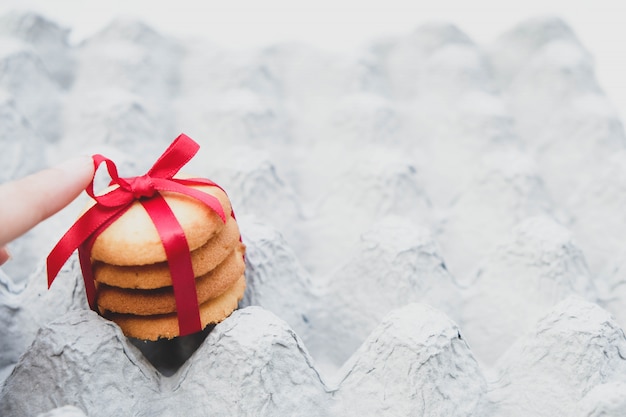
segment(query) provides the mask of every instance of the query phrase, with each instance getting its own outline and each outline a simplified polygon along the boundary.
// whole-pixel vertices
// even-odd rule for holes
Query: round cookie
[[[165,287],[153,290],[135,290],[125,289],[103,285],[98,285],[97,303],[101,311],[108,311],[118,313],[125,313],[144,316],[151,315],[172,313],[176,312],[176,305],[173,287]],[[216,298],[226,291],[241,277],[245,269],[245,263],[243,257],[245,245],[240,243],[223,262],[206,274],[196,279],[197,303],[201,304],[208,300]]]
[[[126,336],[140,339],[153,341],[163,338],[170,339],[179,336],[179,331],[177,315],[175,313],[150,316],[140,316],[128,314],[110,313],[106,313],[104,317],[115,322],[122,330]],[[210,300],[200,305],[200,316],[203,330],[208,324],[221,322],[233,312],[237,307],[238,303],[243,297],[246,286],[245,277],[242,275],[233,286],[220,296],[212,300]]]
[[[152,264],[166,261],[167,259],[159,234],[149,215],[139,201],[135,201],[128,210],[99,235],[94,242],[91,252],[92,259],[110,264],[123,266]],[[224,227],[224,223],[214,211],[199,201],[192,197],[177,193],[160,191],[183,229],[190,251],[197,249],[218,233]],[[231,215],[231,206],[228,197],[218,186],[192,186],[190,187],[217,197],[222,206],[227,220]]]
[[[154,264],[139,266],[122,266],[112,265],[101,262],[93,262],[94,277],[97,282],[120,288],[139,289],[154,289],[173,285],[167,261]],[[225,226],[219,233],[199,248],[191,252],[192,264],[195,278],[201,276],[212,270],[228,256],[239,242],[240,233],[235,218],[229,217]]]

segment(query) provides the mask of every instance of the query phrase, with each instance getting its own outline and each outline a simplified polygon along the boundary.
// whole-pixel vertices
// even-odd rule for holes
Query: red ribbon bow
[[[48,284],[49,288],[65,263],[77,248],[79,256],[88,301],[91,308],[96,310],[96,292],[90,256],[92,246],[99,234],[129,209],[135,201],[139,201],[144,207],[155,225],[163,244],[171,273],[178,318],[180,336],[197,332],[202,330],[194,276],[189,247],[182,228],[159,191],[175,192],[193,197],[206,205],[221,217],[222,221],[226,221],[223,208],[218,198],[187,186],[192,185],[207,185],[220,187],[212,181],[200,178],[178,179],[172,177],[198,152],[199,145],[186,135],[180,134],[145,175],[131,178],[119,178],[114,162],[100,155],[94,155],[94,176],[100,164],[104,162],[112,179],[111,183],[120,186],[103,195],[96,196],[93,190],[93,178],[86,190],[87,194],[95,200],[96,204],[83,214],[54,247],[47,259]]]

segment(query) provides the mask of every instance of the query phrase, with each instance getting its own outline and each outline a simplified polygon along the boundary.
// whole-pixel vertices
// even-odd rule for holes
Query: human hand
[[[88,155],[70,160],[51,168],[46,169],[18,180],[5,183],[0,185],[0,266],[10,258],[6,245],[42,221],[61,210],[77,197],[87,186],[93,177],[94,171],[93,161]]]

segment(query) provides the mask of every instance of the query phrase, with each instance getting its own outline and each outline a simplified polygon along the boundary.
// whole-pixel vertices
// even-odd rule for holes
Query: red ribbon
[[[198,152],[199,145],[186,135],[180,134],[144,176],[120,178],[114,162],[100,155],[94,155],[94,175],[101,163],[105,163],[113,184],[120,186],[103,195],[96,196],[93,190],[93,178],[86,190],[87,194],[95,200],[96,204],[83,214],[54,247],[47,259],[48,286],[49,288],[65,263],[77,248],[80,261],[88,301],[91,308],[96,310],[96,290],[90,256],[92,246],[99,234],[128,210],[135,201],[139,201],[144,207],[155,225],[163,244],[171,273],[178,318],[180,336],[191,334],[202,330],[194,276],[188,244],[182,228],[159,191],[170,191],[190,196],[200,201],[217,213],[224,222],[226,221],[223,208],[218,198],[187,186],[194,185],[207,185],[220,187],[212,181],[200,178],[178,179],[172,177]]]

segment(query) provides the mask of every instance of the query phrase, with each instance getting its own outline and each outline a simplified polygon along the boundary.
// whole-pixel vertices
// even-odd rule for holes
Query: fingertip
[[[93,160],[90,156],[82,155],[65,161],[53,167],[53,169],[57,169],[78,179],[86,184],[92,179],[94,172],[94,165]]]

